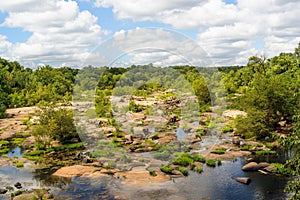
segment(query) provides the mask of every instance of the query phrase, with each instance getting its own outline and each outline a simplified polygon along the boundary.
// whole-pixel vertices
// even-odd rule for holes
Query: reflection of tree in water
[[[60,177],[50,176],[58,169],[56,168],[44,168],[42,169],[36,169],[34,173],[33,178],[39,181],[40,181],[41,185],[48,186],[52,186],[60,188],[63,188],[68,185],[72,183],[72,179],[70,178]]]

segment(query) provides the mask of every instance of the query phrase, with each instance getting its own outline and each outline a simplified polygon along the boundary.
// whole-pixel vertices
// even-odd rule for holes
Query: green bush
[[[253,146],[249,145],[245,145],[241,147],[241,150],[244,151],[248,151],[252,150]]]
[[[19,168],[24,167],[24,163],[19,161],[19,162],[16,163],[16,167]]]
[[[191,155],[188,154],[188,153],[184,153],[182,154],[173,161],[173,164],[183,166],[188,166],[188,165],[192,166],[194,161],[191,156]]]
[[[222,132],[224,133],[233,132],[233,128],[232,125],[228,124],[227,124],[223,127],[222,128]]]
[[[147,168],[147,170],[148,170],[150,175],[153,176],[157,176],[157,173],[151,168]]]
[[[196,162],[206,163],[205,162],[206,160],[202,155],[198,154],[194,154],[192,157],[192,159]]]
[[[109,162],[108,160],[108,164],[107,167],[111,169],[116,168],[116,166],[117,166],[115,161],[110,160]]]
[[[24,156],[38,156],[45,153],[45,150],[35,150],[37,151],[33,151],[24,153]]]
[[[184,176],[187,176],[189,174],[188,169],[187,169],[183,167],[177,167],[176,169],[181,172]]]
[[[160,169],[161,171],[167,174],[172,174],[173,168],[169,167],[171,166],[164,165],[166,166],[162,166]]]
[[[210,159],[207,159],[206,162],[207,166],[211,167],[215,167],[216,165],[215,161]]]
[[[0,145],[5,145],[9,144],[9,141],[5,140],[0,140]]]
[[[211,153],[218,154],[224,154],[225,153],[227,149],[225,148],[218,148],[212,151],[211,152]]]
[[[255,154],[258,155],[272,155],[276,154],[276,151],[270,150],[262,150],[260,151],[256,151]]]
[[[218,166],[222,165],[222,160],[219,158],[217,158],[217,162]]]
[[[203,171],[203,167],[199,166],[196,166],[192,169],[195,171],[199,173],[202,173]]]

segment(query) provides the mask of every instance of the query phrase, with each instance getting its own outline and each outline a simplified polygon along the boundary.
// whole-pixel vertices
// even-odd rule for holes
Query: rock
[[[0,194],[4,194],[9,190],[5,189],[1,189],[0,187]]]
[[[137,138],[144,139],[147,134],[149,134],[149,132],[148,128],[140,127],[133,127],[133,133],[132,137],[135,138]]]
[[[277,169],[275,166],[269,165],[269,166],[264,168],[263,170],[270,173],[276,173]]]
[[[132,136],[130,135],[125,135],[125,140],[128,141],[132,141]]]
[[[104,127],[108,125],[109,120],[105,118],[100,118],[98,123],[99,127]]]
[[[260,172],[262,174],[267,174],[269,173],[263,170],[258,170],[258,172]]]
[[[260,169],[259,165],[257,165],[259,164],[255,162],[251,162],[247,164],[242,167],[242,170],[245,171],[256,171]]]
[[[192,140],[192,144],[196,143],[201,141],[202,140],[198,137],[196,137]]]
[[[74,166],[63,167],[57,170],[53,175],[53,176],[66,177],[73,177],[80,176],[84,174],[90,174],[94,172],[95,168],[91,166],[74,165]]]
[[[17,189],[21,189],[22,188],[22,184],[19,182],[18,182],[15,184],[14,185]]]
[[[258,165],[259,169],[265,168],[269,166],[270,164],[266,162],[260,162]]]
[[[102,129],[105,135],[110,134],[116,131],[116,128],[114,127],[102,127]]]
[[[6,186],[6,189],[9,191],[13,191],[14,189],[14,188],[10,186]]]
[[[93,160],[91,158],[87,157],[86,157],[82,159],[82,162],[85,163],[93,163]]]
[[[246,177],[237,177],[233,179],[236,180],[236,181],[247,185],[250,184],[251,180],[250,178]]]
[[[236,136],[232,138],[232,143],[236,145],[240,145],[241,142],[241,138]]]

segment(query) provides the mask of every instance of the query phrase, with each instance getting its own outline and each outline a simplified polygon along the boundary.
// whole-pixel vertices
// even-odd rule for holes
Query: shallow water
[[[214,168],[204,166],[204,172],[200,174],[191,171],[189,176],[184,178],[174,179],[166,183],[141,187],[120,185],[119,181],[110,177],[103,177],[95,179],[83,178],[78,177],[73,179],[53,178],[49,177],[46,172],[39,171],[38,174],[33,170],[27,169],[19,169],[9,166],[4,166],[0,167],[0,183],[1,187],[10,186],[17,182],[21,182],[25,189],[44,187],[50,188],[50,192],[54,194],[55,199],[77,199],[81,200],[86,199],[106,199],[110,200],[114,199],[112,193],[131,200],[140,199],[146,200],[149,199],[184,199],[188,200],[209,199],[235,200],[241,199],[245,200],[282,199],[286,199],[286,194],[283,193],[283,189],[288,179],[282,176],[268,175],[264,175],[257,172],[245,172],[240,170],[245,162],[244,159],[238,159],[234,162],[224,161],[221,166]],[[250,177],[252,181],[249,186],[237,182],[231,177]],[[10,199],[9,194],[5,195],[0,195],[0,199]]]

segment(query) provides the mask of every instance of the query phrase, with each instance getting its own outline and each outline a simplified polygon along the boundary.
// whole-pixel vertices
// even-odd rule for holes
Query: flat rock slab
[[[66,177],[72,177],[81,176],[87,174],[91,174],[95,171],[95,167],[89,166],[78,165],[74,165],[74,166],[63,167],[59,169],[53,174],[52,174],[53,176]]]

